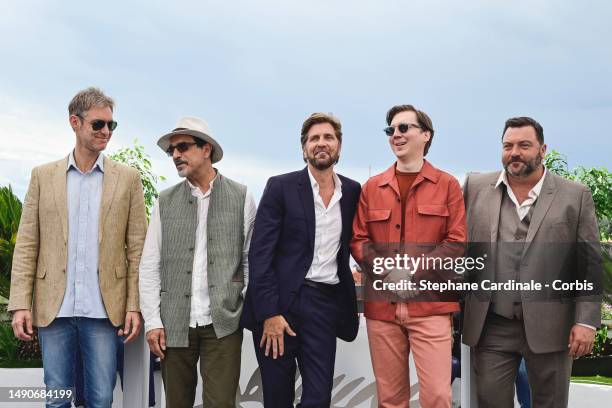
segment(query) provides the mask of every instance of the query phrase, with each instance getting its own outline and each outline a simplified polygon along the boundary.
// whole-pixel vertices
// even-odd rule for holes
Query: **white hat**
[[[195,137],[208,143],[212,146],[211,162],[215,163],[221,160],[223,155],[223,151],[221,147],[213,137],[208,125],[205,121],[195,117],[183,117],[178,122],[172,132],[166,134],[158,140],[157,145],[165,152],[167,151],[170,145],[170,138],[176,135],[189,135]]]

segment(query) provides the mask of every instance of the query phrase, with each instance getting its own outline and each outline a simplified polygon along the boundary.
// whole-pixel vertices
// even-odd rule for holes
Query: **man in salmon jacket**
[[[409,351],[412,351],[419,382],[419,399],[422,407],[451,407],[451,314],[459,309],[458,303],[447,297],[442,302],[431,296],[414,298],[416,289],[400,291],[397,298],[371,294],[382,287],[378,284],[368,284],[367,280],[372,277],[387,283],[430,278],[421,268],[416,274],[402,274],[398,268],[372,274],[372,259],[368,251],[373,247],[402,248],[409,253],[424,246],[435,249],[441,245],[462,245],[466,239],[466,225],[464,204],[459,183],[453,176],[436,168],[425,159],[431,145],[434,134],[432,122],[428,115],[411,105],[399,105],[391,108],[387,114],[388,127],[384,129],[391,149],[397,159],[386,171],[371,178],[363,186],[353,226],[354,235],[351,244],[352,255],[366,272],[366,302],[364,307],[372,365],[375,374],[379,407],[407,407],[410,399]]]

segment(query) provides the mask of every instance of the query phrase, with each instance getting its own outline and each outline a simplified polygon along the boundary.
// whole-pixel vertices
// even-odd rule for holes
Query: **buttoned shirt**
[[[160,275],[162,236],[162,222],[159,212],[159,205],[156,201],[152,214],[145,241],[139,270],[140,276],[139,282],[141,311],[145,321],[145,332],[158,328],[163,328],[160,313],[160,300],[161,280]],[[208,285],[207,267],[208,263],[207,254],[207,219],[211,193],[214,187],[215,178],[210,182],[209,189],[203,193],[199,188],[188,182],[191,190],[191,195],[197,199],[198,206],[197,213],[198,220],[196,230],[195,249],[193,263],[193,271],[203,271],[203,273],[192,273],[192,280],[190,314],[190,327],[204,326],[212,323]],[[244,208],[244,223],[243,270],[245,285],[243,296],[248,282],[248,252],[256,211],[255,201],[251,193],[247,191]]]
[[[334,192],[329,203],[326,207],[320,195],[320,191],[318,183],[308,168],[308,172],[313,192],[315,215],[315,236],[313,260],[311,265],[306,275],[306,279],[327,284],[335,284],[339,283],[337,271],[337,255],[340,248],[340,240],[342,229],[342,222],[340,204],[340,200],[342,196],[341,181],[337,175],[333,172]]]
[[[103,302],[99,284],[98,273],[99,258],[98,247],[98,237],[100,210],[103,186],[104,169],[103,162],[104,155],[100,153],[92,168],[88,172],[83,172],[77,167],[73,152],[69,155],[66,178],[68,219],[67,273],[65,294],[57,317],[69,317],[78,316],[92,318],[108,318]]]
[[[528,197],[521,203],[519,203],[507,179],[507,175],[505,171],[502,171],[500,175],[496,184],[497,189],[502,183],[506,185],[506,189],[508,196],[514,204],[518,215],[520,220],[522,221],[536,201],[540,194],[547,171],[544,166],[544,171],[542,176],[536,184],[528,193]]]

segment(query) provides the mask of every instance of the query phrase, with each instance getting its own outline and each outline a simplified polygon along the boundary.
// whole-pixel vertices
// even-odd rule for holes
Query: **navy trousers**
[[[299,367],[302,383],[302,395],[297,406],[303,408],[329,408],[331,401],[336,348],[336,331],[338,318],[337,289],[326,285],[327,291],[304,284],[294,300],[288,312],[283,315],[297,336],[284,335],[284,355],[273,360],[271,351],[267,357],[264,353],[265,349],[259,346],[264,328],[260,326],[253,331],[253,339],[262,379],[264,399],[264,407],[269,408],[285,408],[292,407],[295,399],[295,386],[296,366]]]

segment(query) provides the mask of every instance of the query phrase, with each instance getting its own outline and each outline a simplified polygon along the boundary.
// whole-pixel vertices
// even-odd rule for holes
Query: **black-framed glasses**
[[[410,129],[415,128],[422,129],[422,127],[418,125],[401,123],[396,127],[399,129],[400,133],[405,133],[409,131]],[[396,126],[389,126],[383,129],[383,130],[387,136],[392,136],[395,132]]]
[[[101,119],[97,119],[90,122],[91,126],[94,131],[98,131],[102,130],[105,126],[107,126],[110,132],[114,131],[116,128],[118,124],[117,122],[113,120],[109,121],[108,122]],[[81,118],[83,120],[85,120],[85,118],[79,114],[77,116]]]
[[[189,149],[192,145],[196,145],[198,143],[194,142],[181,142],[174,145],[170,144],[166,152],[168,156],[172,157],[175,149],[179,151],[181,153],[183,153]]]

